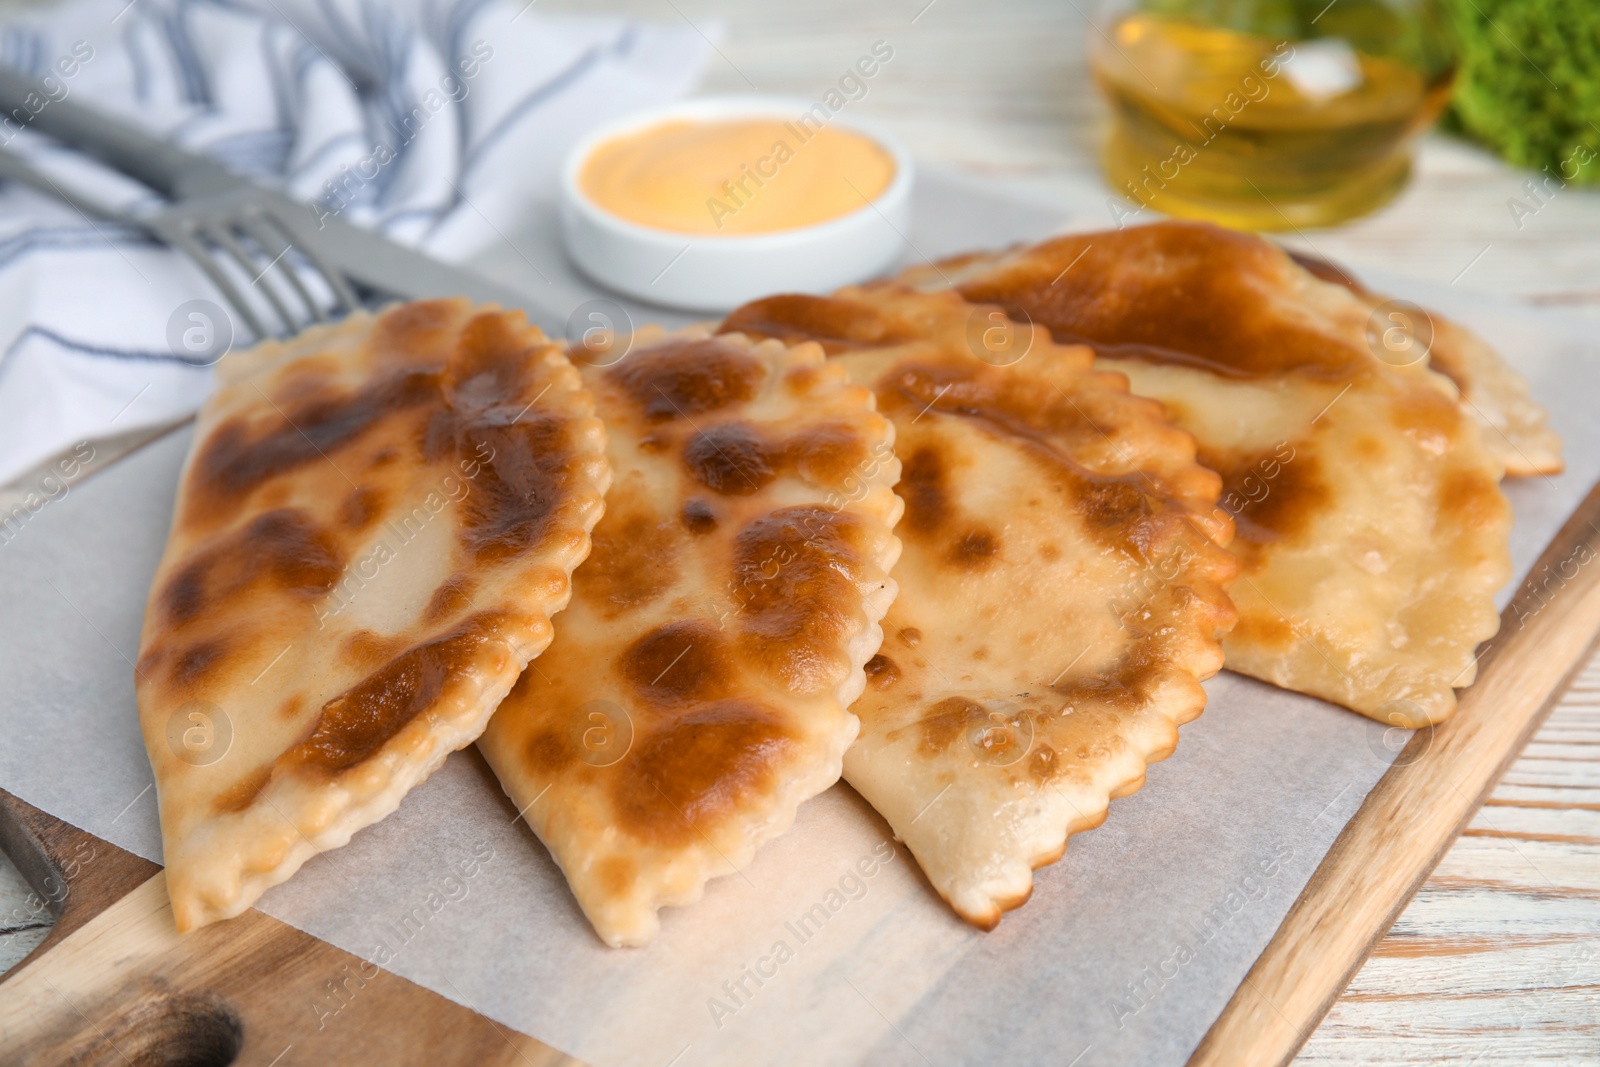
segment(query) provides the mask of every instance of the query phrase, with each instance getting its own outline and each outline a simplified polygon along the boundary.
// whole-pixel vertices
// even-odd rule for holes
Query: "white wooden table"
[[[1600,660],[1598,656],[1367,962],[1299,1056],[1298,1064],[1600,1064]],[[1099,108],[1085,74],[1083,44],[1093,0],[840,0],[733,2],[729,0],[541,0],[539,9],[608,10],[690,22],[718,44],[704,87],[713,92],[771,92],[817,98],[878,39],[895,51],[854,109],[892,129],[924,160],[946,163],[1055,200],[1082,220],[1112,222],[1093,157]],[[1424,144],[1412,186],[1386,209],[1346,227],[1289,238],[1358,269],[1373,268],[1550,306],[1600,320],[1600,192],[1564,189],[1519,229],[1508,205],[1529,177],[1469,145],[1435,137]],[[44,936],[37,923],[7,921],[26,894],[16,874],[0,862],[0,971]]]

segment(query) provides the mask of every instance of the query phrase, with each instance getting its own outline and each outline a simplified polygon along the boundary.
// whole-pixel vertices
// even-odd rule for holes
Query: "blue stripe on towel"
[[[485,135],[464,158],[457,184],[464,185],[468,182],[474,165],[526,115],[541,104],[567,89],[597,64],[607,50],[601,46],[594,46],[584,52],[565,68],[533,89],[512,107]]]
[[[60,347],[79,354],[130,361],[176,363],[196,369],[202,369],[215,361],[208,359],[200,360],[184,357],[168,351],[154,351],[117,348],[92,344],[65,337],[44,327],[28,326],[17,338],[0,358],[0,375],[11,361],[11,355],[30,338],[39,337]]]

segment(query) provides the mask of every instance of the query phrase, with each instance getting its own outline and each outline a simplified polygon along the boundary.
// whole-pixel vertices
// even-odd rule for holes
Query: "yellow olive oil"
[[[1132,13],[1115,22],[1091,47],[1091,70],[1111,105],[1112,125],[1102,156],[1106,177],[1131,214],[1144,207],[1172,215],[1207,219],[1246,229],[1275,230],[1326,225],[1372,211],[1397,194],[1409,176],[1412,142],[1435,120],[1449,97],[1451,70],[1431,77],[1398,60],[1358,52],[1341,39],[1280,40],[1168,16]]]

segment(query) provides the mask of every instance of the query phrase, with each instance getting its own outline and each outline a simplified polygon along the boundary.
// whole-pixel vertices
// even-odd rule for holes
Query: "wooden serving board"
[[[58,917],[50,936],[0,981],[0,1047],[5,1065],[101,1064],[460,1063],[553,1065],[580,1061],[256,910],[181,938],[174,927],[160,866],[79,830],[0,790],[0,845]],[[1479,677],[1447,724],[1419,732],[1349,822],[1189,1065],[1286,1064],[1293,1056],[1558,698],[1600,633],[1600,568],[1580,567],[1558,590],[1524,588],[1502,616],[1501,632],[1482,651]],[[1600,493],[1597,486],[1564,526],[1531,573],[1600,553]]]

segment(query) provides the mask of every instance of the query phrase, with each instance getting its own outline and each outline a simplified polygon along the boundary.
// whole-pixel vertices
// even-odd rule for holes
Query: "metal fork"
[[[183,253],[207,275],[243,322],[258,338],[291,336],[310,324],[342,317],[362,304],[350,280],[320,257],[310,242],[300,241],[299,222],[288,217],[264,190],[238,187],[171,204],[148,214],[131,214],[55,180],[14,151],[0,148],[0,177],[19,181],[64,201],[83,214],[144,231]],[[265,318],[233,273],[238,270],[271,310],[272,319]],[[308,270],[332,295],[331,307],[311,290],[301,272]]]
[[[74,205],[81,213],[138,228],[187,254],[207,275],[257,338],[295,333],[309,322],[327,321],[368,302],[454,296],[526,311],[531,321],[554,333],[568,318],[550,305],[486,279],[469,270],[439,262],[417,250],[323,212],[315,218],[309,206],[231,172],[216,160],[139,131],[133,124],[71,99],[52,99],[44,106],[25,104],[49,95],[24,73],[0,65],[0,110],[26,127],[86,153],[161,194],[169,203],[155,212],[135,216],[61,184],[17,154],[0,148],[0,177],[18,180]],[[238,283],[239,271],[249,283],[248,290]],[[332,304],[317,298],[323,287]],[[260,308],[250,297],[260,289]]]
[[[282,328],[274,336],[292,336],[310,322],[324,322],[340,318],[362,305],[350,280],[320,257],[309,242],[298,242],[294,225],[254,190],[237,189],[200,199],[179,202],[142,221],[145,226],[189,257],[211,280],[259,338],[270,332],[250,304],[248,294],[239,290],[226,269],[224,256],[249,276],[251,286],[265,297]],[[311,291],[302,275],[305,270],[325,284],[332,296],[331,310]]]

